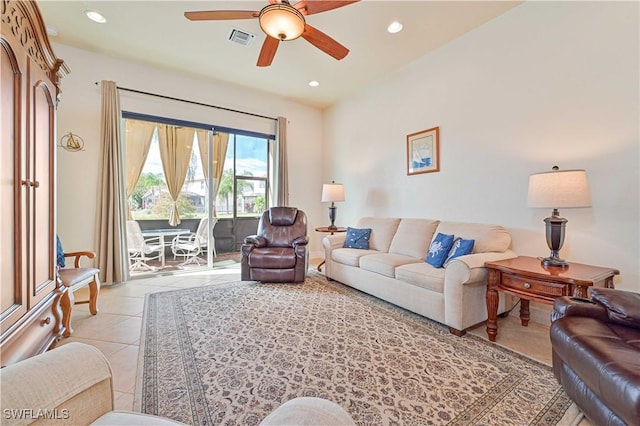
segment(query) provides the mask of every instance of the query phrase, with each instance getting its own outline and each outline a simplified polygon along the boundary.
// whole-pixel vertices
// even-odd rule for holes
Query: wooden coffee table
[[[521,256],[516,258],[505,260],[485,263],[488,273],[486,300],[488,317],[486,329],[489,340],[494,342],[497,335],[497,313],[499,302],[499,292],[509,294],[520,298],[520,317],[522,326],[527,326],[530,318],[529,302],[533,301],[552,304],[555,299],[562,296],[570,296],[586,298],[590,287],[600,287],[613,288],[613,277],[620,272],[615,269],[588,265],[570,262],[568,267],[544,267],[538,258]]]

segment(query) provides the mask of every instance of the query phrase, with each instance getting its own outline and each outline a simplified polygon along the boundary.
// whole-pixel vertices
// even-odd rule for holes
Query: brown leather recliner
[[[640,425],[640,294],[612,289],[592,288],[590,300],[562,297],[555,300],[550,331],[554,374],[569,397],[576,403],[592,424],[604,426],[613,425]]]
[[[242,281],[283,282],[301,282],[305,280],[308,263],[308,251],[307,220],[304,212],[292,207],[272,207],[263,213],[258,224],[257,235],[247,236],[242,246],[241,277]]]

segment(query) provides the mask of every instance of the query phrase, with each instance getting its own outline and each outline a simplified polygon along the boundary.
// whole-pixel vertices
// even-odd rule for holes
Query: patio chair
[[[181,257],[185,260],[180,266],[192,263],[200,265],[201,260],[200,255],[206,253],[208,249],[208,227],[209,219],[206,217],[202,218],[195,233],[179,235],[174,238],[171,245],[174,258]],[[212,234],[212,241],[214,257],[217,256],[215,248],[215,240]],[[213,218],[212,223],[212,230],[219,218]]]
[[[158,260],[163,264],[164,256],[164,241],[162,236],[149,238],[145,238],[137,221],[130,219],[127,223],[127,243],[130,267],[130,271],[145,269],[153,271],[158,269],[148,264],[149,261]]]

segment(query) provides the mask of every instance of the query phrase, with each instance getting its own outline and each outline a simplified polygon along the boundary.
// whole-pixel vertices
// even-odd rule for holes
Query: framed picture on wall
[[[440,171],[439,158],[439,126],[429,129],[407,135],[407,175],[436,172]]]

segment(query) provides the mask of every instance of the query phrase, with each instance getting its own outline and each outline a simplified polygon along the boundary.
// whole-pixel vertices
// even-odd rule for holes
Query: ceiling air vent
[[[234,42],[247,47],[250,46],[255,38],[255,35],[236,28],[231,28],[228,37],[227,37],[229,41]]]

